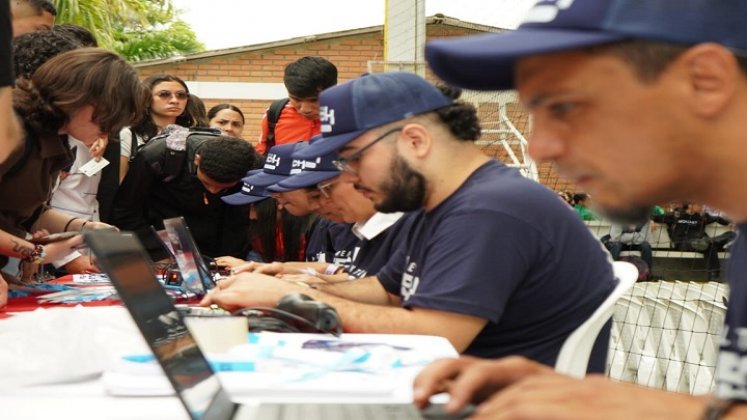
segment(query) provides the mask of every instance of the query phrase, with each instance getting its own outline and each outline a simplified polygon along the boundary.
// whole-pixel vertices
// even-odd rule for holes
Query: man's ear
[[[415,123],[411,123],[404,126],[401,131],[400,141],[404,150],[408,150],[416,157],[421,158],[427,156],[431,149],[433,140],[428,131],[422,124]]]
[[[736,93],[737,87],[742,75],[739,65],[734,54],[724,47],[714,43],[705,43],[694,46],[683,53],[677,60],[686,74],[689,83],[691,99],[688,103],[692,110],[698,115],[705,117],[710,117],[719,113],[724,109]]]
[[[195,154],[194,161],[194,165],[198,168],[201,160],[201,156],[199,154]]]

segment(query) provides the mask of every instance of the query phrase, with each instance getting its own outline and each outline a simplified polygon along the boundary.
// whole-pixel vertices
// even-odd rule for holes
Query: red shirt
[[[319,119],[310,120],[302,115],[289,103],[281,111],[275,127],[275,145],[294,143],[301,141],[307,141],[314,136],[321,132],[321,124]],[[264,155],[267,137],[269,129],[266,111],[263,117],[261,127],[261,133],[258,142],[255,147],[256,151]]]

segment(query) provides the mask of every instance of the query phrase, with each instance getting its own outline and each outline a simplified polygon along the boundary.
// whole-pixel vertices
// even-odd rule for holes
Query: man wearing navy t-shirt
[[[744,230],[747,226],[747,146],[745,119],[747,112],[747,2],[736,0],[571,0],[537,2],[516,31],[459,39],[432,41],[426,48],[426,57],[434,73],[449,83],[467,88],[490,91],[516,89],[525,107],[533,114],[533,131],[529,141],[529,153],[536,161],[553,162],[562,174],[593,195],[596,203],[610,211],[648,216],[651,205],[672,200],[696,201],[722,210]],[[730,295],[715,378],[714,395],[684,395],[615,382],[596,376],[580,380],[566,377],[529,360],[515,358],[488,362],[469,358],[440,362],[425,369],[415,383],[415,401],[424,406],[432,393],[441,393],[447,380],[452,411],[469,402],[481,404],[475,417],[511,419],[747,419],[747,239],[743,233],[732,246],[728,272]]]
[[[346,332],[431,334],[447,337],[459,352],[487,357],[519,354],[552,366],[564,341],[600,304],[615,286],[607,254],[581,221],[553,192],[487,156],[473,143],[481,133],[475,108],[446,94],[417,75],[406,73],[369,74],[323,91],[320,96],[323,140],[299,153],[312,157],[336,150],[341,154],[337,163],[348,179],[383,212],[416,211],[410,234],[379,274],[352,282],[319,285],[320,290],[306,289],[307,293],[336,307]],[[273,306],[282,295],[300,288],[269,278],[247,275],[214,292],[206,301],[229,307],[264,304]],[[603,373],[609,329],[604,330],[589,363],[590,370]]]

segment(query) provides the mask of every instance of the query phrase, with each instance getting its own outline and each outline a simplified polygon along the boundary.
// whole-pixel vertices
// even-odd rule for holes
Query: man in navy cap
[[[479,137],[480,128],[475,107],[451,97],[417,75],[406,73],[384,73],[364,76],[323,91],[320,96],[323,140],[299,153],[311,157],[337,150],[340,155],[337,165],[380,212],[416,211],[409,235],[383,269],[374,275],[352,282],[318,285],[319,290],[305,289],[254,274],[234,278],[205,299],[224,306],[271,305],[288,292],[302,291],[337,308],[345,329],[352,332],[429,334],[447,337],[459,352],[493,358],[517,353],[550,366],[554,364],[563,341],[599,306],[615,286],[607,255],[580,219],[548,189],[485,155],[474,142]],[[591,358],[589,370],[603,372],[609,329],[605,330]]]
[[[747,194],[743,177],[747,160],[744,119],[747,114],[747,41],[747,2],[736,0],[711,1],[703,0],[567,0],[538,2],[515,32],[432,42],[426,48],[426,56],[434,72],[449,83],[473,89],[498,90],[515,88],[535,120],[528,151],[538,161],[553,162],[562,173],[595,196],[595,201],[614,213],[646,214],[650,205],[676,199],[702,202],[724,211],[744,228],[747,221]],[[742,234],[732,247],[729,271],[730,301],[721,340],[714,396],[688,396],[616,383],[597,376],[578,381],[566,378],[523,358],[491,361],[472,359],[436,363],[421,374],[415,385],[416,401],[424,405],[431,394],[442,391],[447,381],[453,410],[470,401],[478,402],[491,395],[478,411],[480,418],[565,419],[593,418],[648,419],[726,419],[747,418],[747,285],[747,239]]]
[[[321,192],[316,189],[313,183],[310,188],[284,188],[278,185],[287,182],[301,172],[304,167],[314,164],[300,158],[296,158],[295,154],[307,147],[310,144],[305,141],[274,146],[269,151],[262,170],[253,171],[243,179],[244,185],[241,191],[228,197],[224,197],[225,202],[235,205],[254,203],[273,196],[279,209],[285,209],[288,214],[284,216],[301,219],[307,217],[315,218],[305,235],[305,251],[303,255],[307,261],[313,262],[320,261],[323,266],[327,259],[331,263],[336,252],[343,250],[356,239],[352,234],[346,235],[349,231],[349,226],[332,222],[326,219],[317,217],[315,213],[319,213]],[[255,268],[256,264],[241,266],[235,258],[222,257],[217,259],[218,264],[234,267],[235,271],[240,272]],[[317,179],[323,171],[326,177],[336,176],[338,172],[332,165],[333,172],[330,176],[321,166],[316,173]],[[297,257],[286,261],[298,261]]]
[[[301,161],[292,172],[292,176],[268,188],[272,192],[281,191],[286,192],[311,188],[315,189],[323,196],[319,199],[320,215],[325,208],[332,209],[341,222],[347,226],[339,248],[332,257],[331,264],[309,263],[303,264],[291,262],[267,264],[254,263],[238,268],[235,272],[247,271],[275,275],[286,275],[282,278],[311,282],[328,281],[340,281],[364,277],[368,274],[375,274],[388,261],[397,245],[406,239],[410,224],[408,220],[400,220],[404,214],[398,212],[387,214],[377,212],[372,202],[355,189],[352,182],[341,174],[335,164],[339,157],[335,151]],[[321,140],[321,135],[311,139],[310,144],[312,148]],[[308,156],[309,151],[302,150],[303,154]]]

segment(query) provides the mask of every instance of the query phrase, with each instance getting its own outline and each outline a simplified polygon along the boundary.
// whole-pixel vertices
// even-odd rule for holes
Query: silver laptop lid
[[[172,249],[183,280],[183,287],[192,292],[201,296],[214,286],[212,275],[195,242],[183,217],[177,217],[163,220],[164,227],[167,233],[168,239]]]
[[[96,230],[84,232],[84,239],[97,259],[99,265],[109,277],[124,305],[128,310],[192,419],[197,420],[226,420],[232,418],[237,406],[230,400],[194,339],[187,329],[182,317],[156,277],[153,263],[135,234]]]

